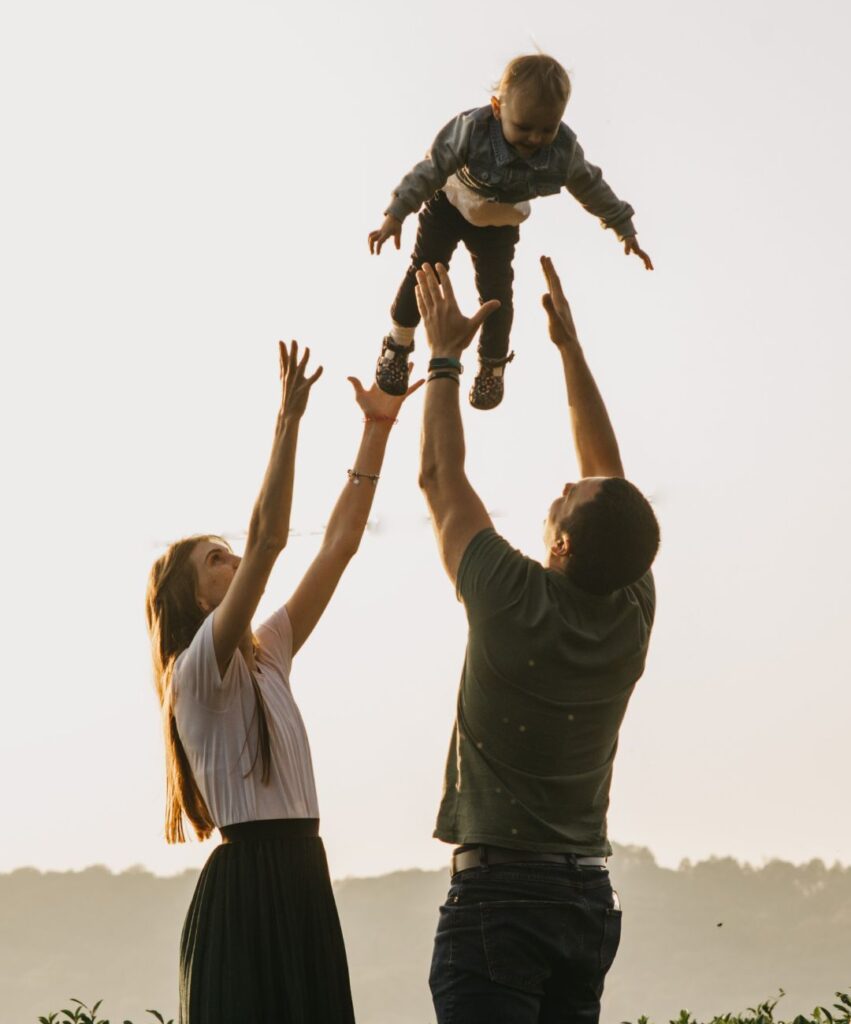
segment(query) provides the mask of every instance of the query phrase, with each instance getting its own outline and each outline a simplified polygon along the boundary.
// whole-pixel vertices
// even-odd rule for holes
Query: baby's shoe
[[[504,367],[514,359],[514,351],[504,357],[494,358],[479,354],[479,366],[469,394],[470,404],[475,408],[481,410],[490,410],[499,405],[503,398],[504,392]]]
[[[408,359],[415,345],[403,346],[395,342],[391,336],[387,334],[382,343],[382,351],[376,365],[375,381],[379,388],[386,393],[396,396],[404,395],[407,391],[409,386],[409,378]]]

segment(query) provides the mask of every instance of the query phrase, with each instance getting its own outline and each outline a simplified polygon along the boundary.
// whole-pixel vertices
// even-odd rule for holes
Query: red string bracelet
[[[391,416],[368,416],[364,415],[364,423],[374,422],[379,423],[387,423],[398,424],[398,419]]]

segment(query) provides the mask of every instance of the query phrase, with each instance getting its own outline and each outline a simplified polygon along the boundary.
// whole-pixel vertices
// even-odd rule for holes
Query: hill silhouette
[[[658,1022],[670,1019],[684,1006],[700,1017],[743,1009],[783,988],[787,993],[779,1009],[789,1018],[831,998],[835,990],[851,983],[851,868],[814,861],[800,866],[774,860],[759,869],[717,857],[674,870],[659,868],[648,849],[617,846],[611,867],[624,909],[623,943],[604,998],[603,1024],[614,1024],[646,1014]],[[32,1024],[39,1014],[65,1006],[70,995],[89,1001],[104,997],[104,1011],[113,1020],[144,1020],[143,1010],[151,1006],[173,1015],[176,1010],[176,970],[179,929],[197,877],[195,870],[165,879],[136,868],[116,875],[101,866],[79,872],[45,873],[27,868],[0,875],[0,1024]],[[426,980],[437,910],[448,884],[448,872],[409,870],[374,878],[351,878],[334,883],[348,948],[358,1024],[424,1024],[434,1019]]]

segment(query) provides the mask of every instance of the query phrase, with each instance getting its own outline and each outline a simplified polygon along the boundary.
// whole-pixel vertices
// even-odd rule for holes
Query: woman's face
[[[242,559],[233,553],[222,540],[198,540],[190,555],[190,561],[194,567],[196,579],[196,599],[202,612],[208,614],[220,604]]]

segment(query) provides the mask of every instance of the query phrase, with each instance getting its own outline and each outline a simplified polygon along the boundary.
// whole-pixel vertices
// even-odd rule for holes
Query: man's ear
[[[556,535],[550,548],[551,557],[565,560],[569,557],[570,551],[570,539],[568,534],[564,533],[560,533]]]
[[[501,107],[499,98],[496,96],[491,96],[491,106],[494,117],[498,120],[500,119],[500,113]]]

